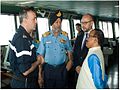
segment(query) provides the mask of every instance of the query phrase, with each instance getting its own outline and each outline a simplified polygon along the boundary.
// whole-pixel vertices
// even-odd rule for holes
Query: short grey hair
[[[19,14],[20,25],[23,21],[23,19],[27,17],[27,12],[32,11],[35,13],[36,13],[35,9],[32,7],[24,7],[23,9]]]

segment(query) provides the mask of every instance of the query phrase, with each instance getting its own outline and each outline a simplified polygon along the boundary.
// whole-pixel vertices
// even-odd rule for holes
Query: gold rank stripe
[[[48,32],[46,32],[41,36],[45,37],[49,35],[50,34],[49,30]]]
[[[68,33],[64,31],[60,32],[65,36],[68,36]]]

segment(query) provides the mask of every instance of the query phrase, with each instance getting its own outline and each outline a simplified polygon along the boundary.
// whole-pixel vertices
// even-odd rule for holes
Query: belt
[[[46,63],[44,64],[51,66],[49,67],[58,68],[62,66],[66,64],[64,63],[56,65],[58,64],[55,64],[51,65],[51,64]]]
[[[26,81],[27,78],[29,83],[30,82],[31,82],[37,79],[30,77],[19,76],[13,75],[12,78],[19,81],[24,81],[22,82]]]

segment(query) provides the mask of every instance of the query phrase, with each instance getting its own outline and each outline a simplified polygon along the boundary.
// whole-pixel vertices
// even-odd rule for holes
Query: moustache
[[[62,29],[56,29],[54,30],[52,31],[54,32],[58,32]]]

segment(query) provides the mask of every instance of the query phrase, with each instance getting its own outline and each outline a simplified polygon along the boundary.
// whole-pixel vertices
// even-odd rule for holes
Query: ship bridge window
[[[19,16],[17,16],[17,28],[19,28],[20,23]]]
[[[0,31],[1,29],[0,36],[0,45],[8,45],[9,44],[9,40],[12,40],[13,36],[15,33],[15,25],[14,16],[12,15],[0,15]]]
[[[65,30],[68,34],[69,39],[71,39],[70,28],[69,20],[67,19],[63,19],[62,22],[62,27],[61,27],[64,32]]]
[[[39,39],[41,41],[42,34],[45,32],[49,31],[48,18],[37,18],[38,25],[38,29]]]
[[[94,22],[92,28],[95,29],[95,24]]]
[[[115,37],[119,37],[119,27],[118,23],[115,22]]]
[[[113,36],[112,23],[111,22],[99,21],[99,28],[103,31],[105,38],[113,38]]]

